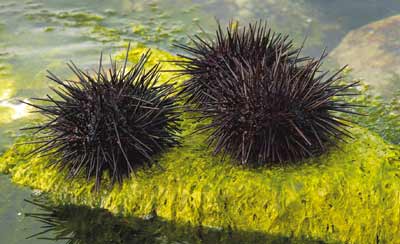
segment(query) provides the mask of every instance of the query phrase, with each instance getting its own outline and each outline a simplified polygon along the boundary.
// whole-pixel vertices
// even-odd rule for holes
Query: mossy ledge
[[[0,172],[10,174],[13,182],[50,193],[50,197],[58,201],[105,208],[116,214],[141,217],[153,213],[166,220],[196,226],[221,227],[228,230],[254,231],[297,238],[312,238],[334,243],[398,243],[400,230],[400,150],[395,146],[388,144],[377,135],[357,126],[351,129],[355,139],[340,145],[340,149],[332,149],[326,154],[316,158],[308,159],[300,164],[279,167],[250,169],[232,165],[228,160],[222,161],[217,157],[213,157],[205,145],[205,135],[188,135],[198,126],[189,119],[184,118],[183,127],[183,146],[167,152],[158,159],[160,167],[140,170],[120,186],[116,185],[111,189],[103,189],[98,193],[93,191],[94,182],[83,179],[65,180],[65,173],[45,166],[52,159],[43,157],[28,158],[24,156],[33,147],[29,145],[15,145],[0,157]],[[104,177],[103,184],[107,185],[108,178]],[[21,138],[20,143],[27,139]]]

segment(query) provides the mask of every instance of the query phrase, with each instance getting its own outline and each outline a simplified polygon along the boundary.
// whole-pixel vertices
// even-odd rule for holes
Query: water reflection
[[[34,205],[40,209],[40,213],[26,213],[25,216],[33,218],[42,224],[42,231],[27,237],[28,239],[33,238],[57,241],[64,240],[67,244],[126,243],[154,243],[158,234],[146,231],[147,225],[151,222],[137,219],[126,220],[120,217],[116,217],[106,210],[102,209],[93,209],[83,206],[67,205],[53,206],[43,200],[34,199],[33,201],[25,200],[27,202]]]
[[[68,244],[100,244],[109,243],[122,244],[145,243],[256,243],[272,243],[276,244],[283,243],[287,244],[294,243],[325,243],[322,241],[305,239],[299,240],[281,236],[274,236],[256,232],[224,231],[220,229],[202,228],[181,225],[174,223],[164,221],[154,216],[146,219],[134,218],[126,218],[115,216],[105,209],[94,209],[83,206],[69,205],[52,205],[49,201],[42,197],[31,200],[24,200],[40,210],[36,213],[26,213],[25,216],[35,219],[41,226],[41,231],[30,236],[28,238],[36,238],[42,240],[59,241],[63,241]]]

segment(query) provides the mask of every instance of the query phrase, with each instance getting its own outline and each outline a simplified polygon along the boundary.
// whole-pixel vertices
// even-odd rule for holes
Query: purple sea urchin
[[[212,90],[218,89],[218,82],[223,71],[229,68],[235,70],[236,63],[246,63],[251,66],[262,63],[266,66],[270,66],[276,61],[277,50],[281,51],[280,55],[284,57],[288,57],[287,60],[300,61],[300,59],[295,57],[299,51],[292,48],[292,42],[287,35],[278,34],[271,31],[265,22],[260,21],[242,28],[231,23],[224,32],[219,23],[214,40],[205,40],[198,36],[193,36],[192,41],[193,47],[181,44],[175,45],[186,52],[190,55],[178,55],[184,59],[176,62],[182,69],[178,71],[183,75],[188,75],[191,77],[183,83],[181,94],[186,97],[187,103],[197,106],[210,98],[206,95]]]
[[[150,55],[148,50],[132,68],[128,69],[127,64],[128,52],[124,64],[121,68],[117,68],[116,61],[111,60],[111,67],[108,71],[104,70],[101,57],[98,72],[92,75],[79,69],[72,63],[67,66],[76,74],[77,80],[62,80],[49,71],[48,78],[60,86],[52,89],[58,96],[58,99],[48,95],[43,99],[37,99],[41,104],[28,104],[36,108],[38,112],[49,119],[45,123],[25,129],[34,130],[41,135],[37,141],[33,142],[40,145],[30,154],[40,154],[56,156],[50,163],[69,170],[68,177],[74,177],[82,173],[88,178],[96,178],[96,189],[100,186],[101,177],[106,171],[110,176],[113,185],[116,180],[120,183],[138,167],[151,164],[153,156],[158,154],[167,148],[178,144],[178,135],[179,111],[172,84],[157,84],[159,77],[159,64],[145,72],[144,66]]]
[[[355,95],[348,92],[348,88],[356,86],[357,82],[346,85],[337,84],[341,70],[330,76],[319,71],[324,54],[321,59],[293,60],[287,55],[282,56],[283,51],[277,49],[275,62],[270,66],[263,62],[256,64],[249,62],[237,60],[233,68],[226,62],[227,68],[213,85],[217,89],[211,89],[204,93],[209,99],[200,103],[199,108],[194,110],[200,112],[200,120],[211,119],[211,123],[199,129],[213,131],[208,139],[209,143],[215,145],[215,153],[227,153],[243,164],[259,165],[277,162],[296,161],[323,152],[338,140],[343,140],[343,136],[352,136],[346,129],[349,123],[334,112],[347,113],[355,113],[350,109],[355,106],[344,101],[343,96]]]

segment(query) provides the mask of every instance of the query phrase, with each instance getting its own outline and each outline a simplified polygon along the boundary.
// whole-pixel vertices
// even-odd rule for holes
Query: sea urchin
[[[36,99],[40,104],[27,103],[36,108],[38,112],[48,118],[47,122],[27,129],[34,130],[40,135],[38,140],[32,143],[40,144],[31,154],[51,155],[56,157],[50,163],[69,170],[68,177],[74,177],[80,174],[96,179],[96,188],[98,189],[103,174],[108,171],[112,184],[116,181],[120,183],[138,167],[151,164],[153,156],[158,154],[167,148],[178,144],[178,135],[179,111],[172,84],[158,84],[160,68],[157,64],[146,72],[144,66],[150,55],[148,50],[133,67],[128,69],[127,64],[128,52],[123,67],[117,68],[116,61],[111,60],[111,68],[104,70],[101,56],[98,71],[93,75],[78,68],[72,63],[67,65],[76,74],[77,80],[62,80],[48,70],[48,78],[60,86],[51,89],[58,95],[57,99],[49,95],[43,99]]]
[[[330,76],[325,73],[321,73],[320,68],[324,54],[320,59],[292,60],[287,56],[279,55],[283,52],[276,49],[276,61],[270,66],[262,62],[254,64],[237,60],[233,68],[226,62],[227,68],[219,77],[215,83],[216,89],[208,90],[205,94],[210,99],[202,102],[196,111],[200,113],[200,120],[211,119],[211,123],[201,128],[200,130],[211,130],[208,143],[215,145],[215,153],[223,152],[230,155],[242,164],[258,165],[289,161],[298,161],[312,155],[317,155],[325,151],[329,145],[334,145],[337,140],[344,140],[344,136],[351,136],[346,127],[351,125],[337,113],[354,113],[351,108],[357,106],[346,102],[342,97],[356,95],[349,92],[348,88],[356,86],[358,82],[345,85],[340,85],[338,81],[341,70]]]

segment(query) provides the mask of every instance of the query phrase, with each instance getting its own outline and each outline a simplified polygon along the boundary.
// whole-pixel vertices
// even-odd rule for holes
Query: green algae
[[[78,11],[61,11],[57,12],[46,9],[40,9],[39,11],[26,13],[25,16],[30,20],[40,21],[54,23],[58,24],[62,24],[65,26],[72,26],[76,27],[81,26],[90,26],[98,22],[103,21],[104,17],[100,15],[88,12]]]
[[[108,27],[102,26],[104,25],[96,24],[98,25],[94,25],[90,31],[90,35],[93,39],[104,42],[108,42],[119,41],[123,32],[120,30]]]
[[[146,3],[136,2],[134,3],[123,3],[124,7],[119,6],[115,6],[115,9],[106,8],[100,12],[74,9],[59,11],[41,6],[33,8],[29,7],[29,11],[23,14],[26,20],[40,25],[43,32],[52,32],[56,30],[63,32],[69,32],[70,29],[74,29],[79,36],[103,43],[114,43],[124,39],[129,39],[136,42],[151,44],[157,44],[166,47],[171,48],[173,43],[177,41],[182,42],[187,42],[187,33],[194,33],[193,28],[188,23],[196,23],[201,20],[203,26],[210,26],[210,19],[197,9],[192,7],[188,9],[177,8],[163,2]],[[196,21],[193,16],[197,16]]]
[[[111,42],[118,41],[123,32],[120,29],[108,27],[103,23],[104,19],[102,15],[89,12],[79,11],[63,11],[59,12],[46,9],[37,10],[39,11],[28,13],[25,15],[29,20],[37,22],[45,23],[44,32],[51,32],[55,30],[61,26],[62,27],[83,28],[83,33],[88,37],[95,40],[102,42]]]
[[[140,43],[132,43],[130,52],[128,54],[128,61],[132,63],[137,63],[139,60],[142,54],[149,50],[152,52],[144,68],[150,69],[151,67],[160,63],[161,67],[160,82],[173,82],[178,84],[182,82],[185,78],[184,76],[176,77],[176,73],[168,71],[175,71],[180,68],[176,66],[173,62],[169,61],[176,60],[182,60],[182,59],[166,51],[160,49],[154,48],[150,48]],[[124,60],[126,56],[126,51],[122,51],[117,53],[115,58],[120,61]]]

